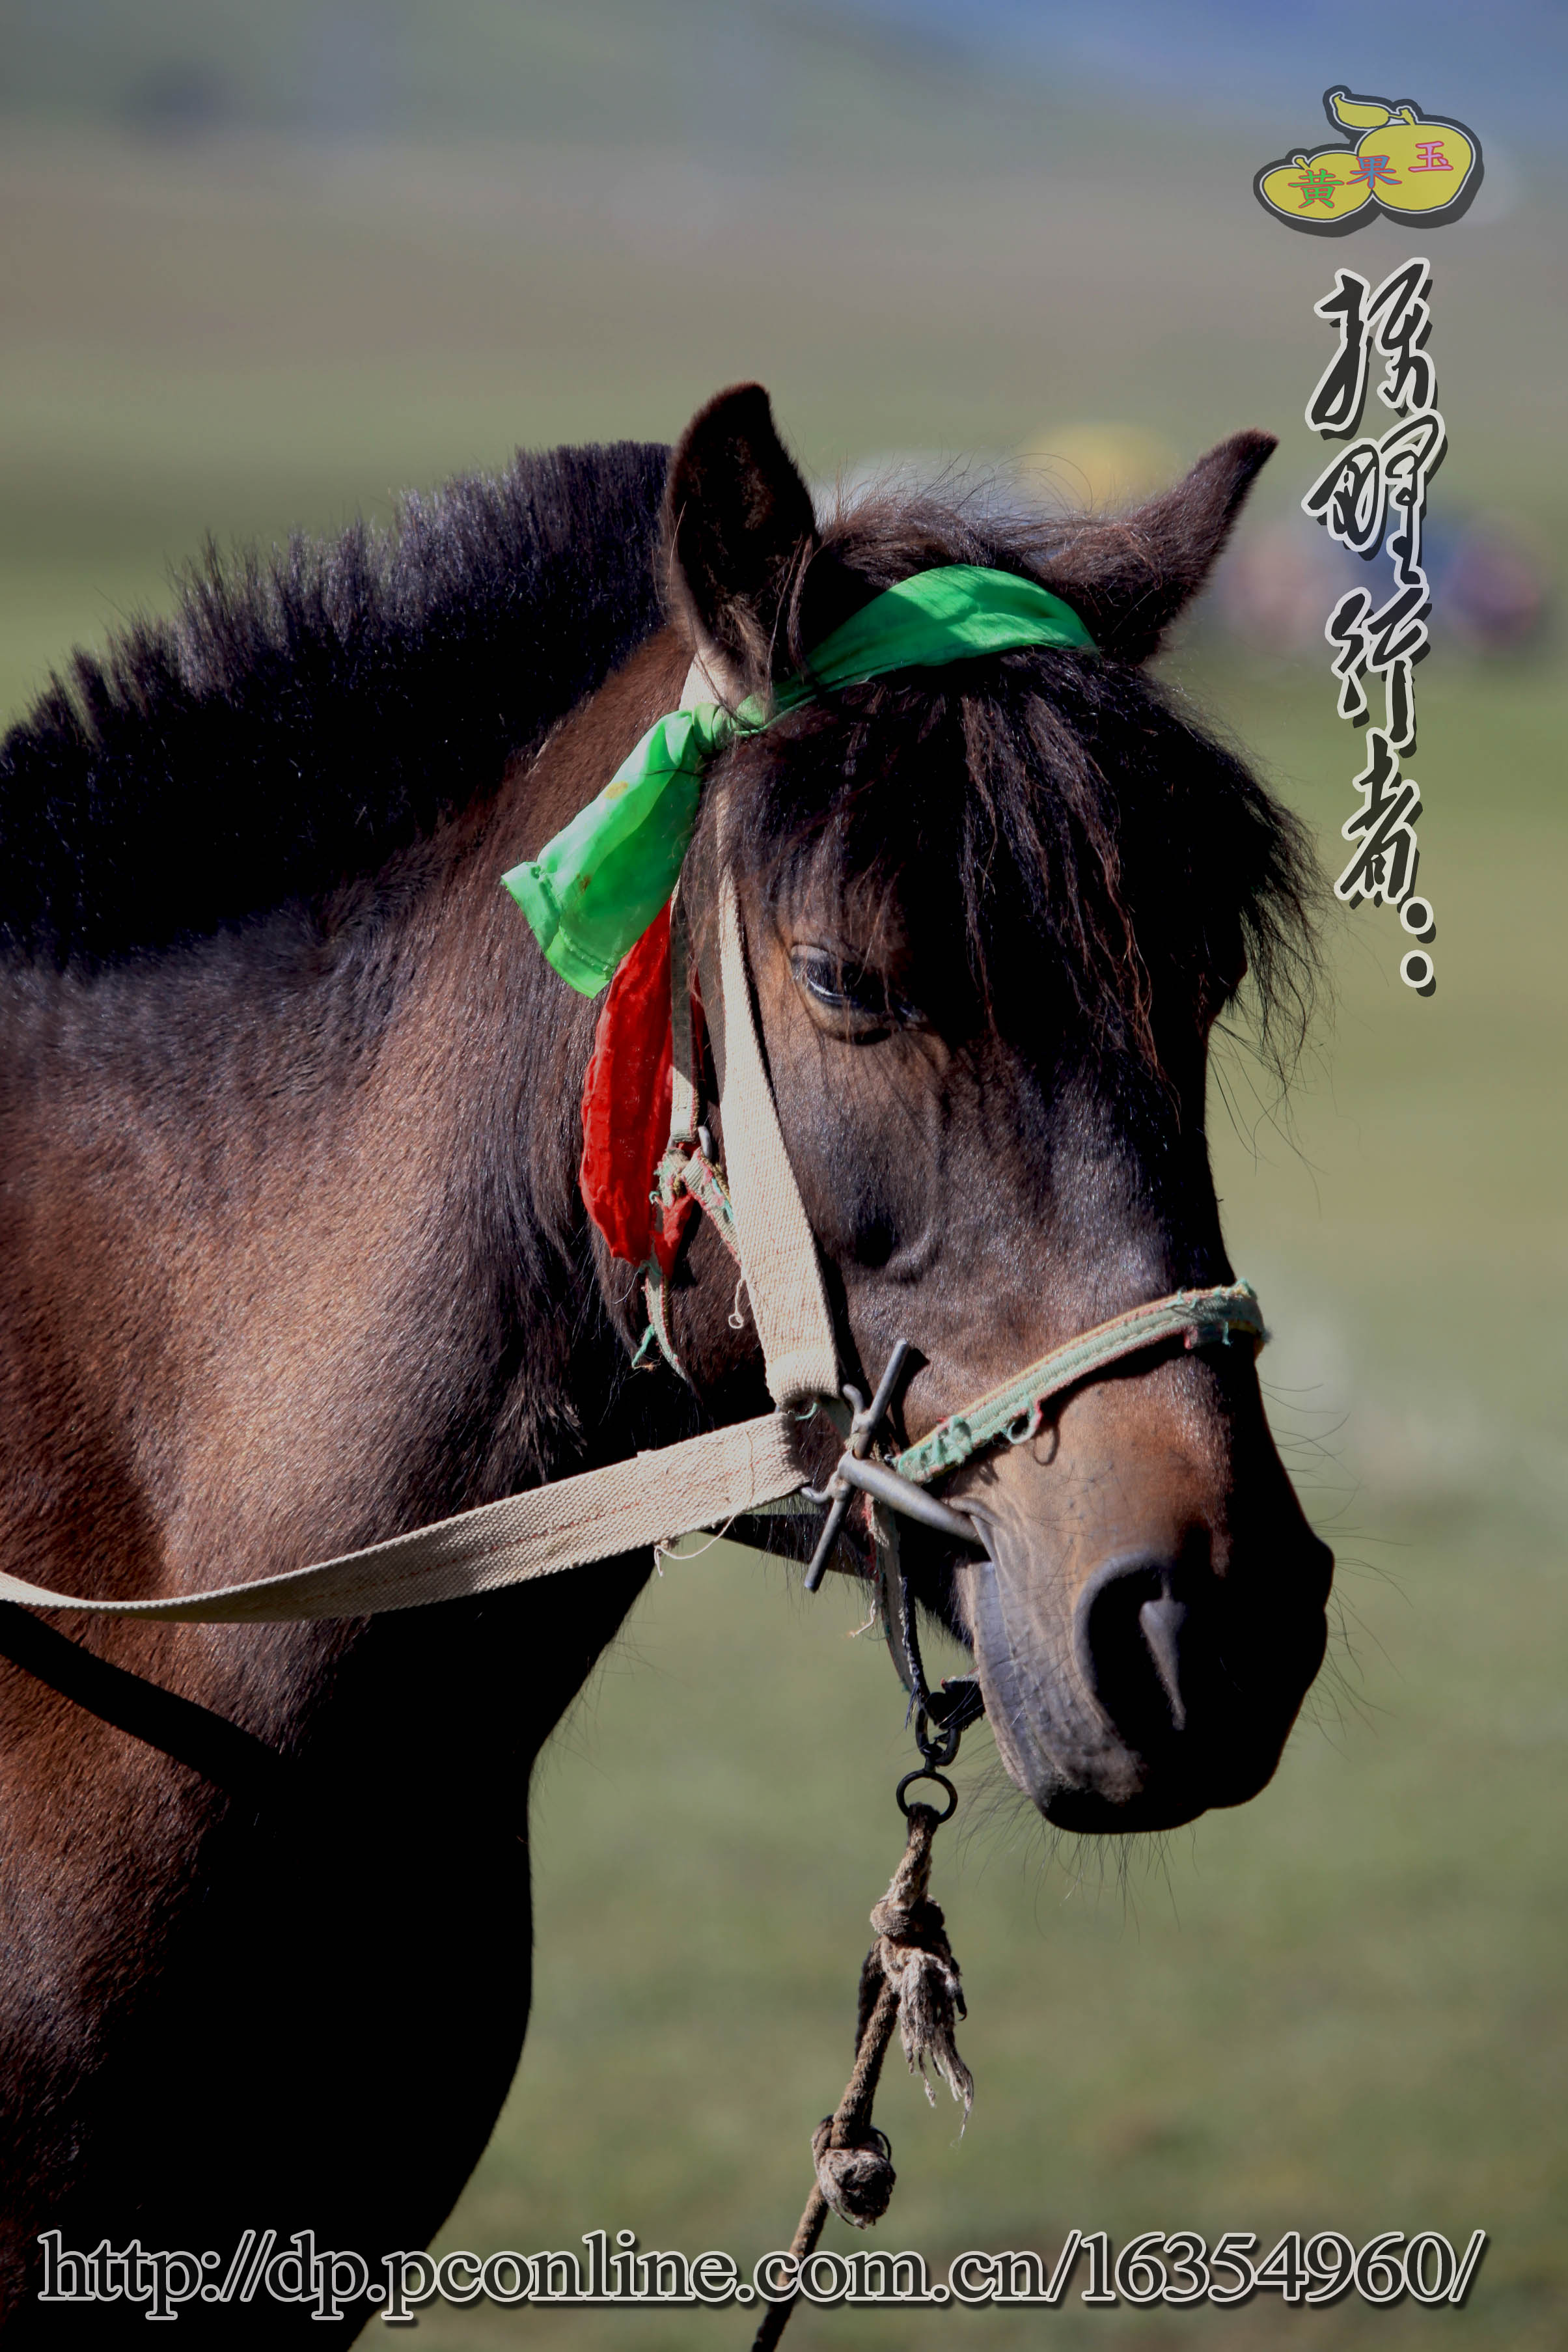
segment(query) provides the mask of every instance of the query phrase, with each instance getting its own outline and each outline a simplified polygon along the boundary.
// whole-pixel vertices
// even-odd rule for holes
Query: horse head
[[[694,659],[731,707],[808,669],[812,647],[883,589],[928,567],[980,563],[1036,581],[1082,615],[1097,651],[1037,647],[874,679],[814,698],[733,743],[712,765],[683,882],[722,1091],[725,1024],[714,936],[720,876],[737,896],[779,1122],[821,1257],[843,1369],[869,1391],[899,1339],[915,1349],[896,1413],[908,1442],[1074,1335],[1165,1294],[1230,1282],[1204,1130],[1209,1033],[1251,971],[1264,1000],[1293,1002],[1311,957],[1312,858],[1292,820],[1143,667],[1210,568],[1271,441],[1246,433],[1216,447],[1176,488],[1117,522],[1000,521],[911,498],[872,499],[821,525],[757,386],[723,394],[693,421],[671,464],[664,514],[669,598]],[[974,1544],[904,1527],[904,1568],[919,1598],[971,1647],[998,1746],[1010,1776],[1051,1821],[1081,1830],[1160,1828],[1250,1797],[1268,1780],[1322,1655],[1332,1557],[1306,1524],[1267,1428],[1251,1344],[1183,1348],[1178,1337],[1086,1378],[952,1475],[942,1491],[975,1529]],[[727,1421],[762,1402],[756,1340],[726,1255],[706,1229],[689,1244],[667,1290],[679,1358],[710,1413]],[[628,1339],[642,1323],[613,1284]]]

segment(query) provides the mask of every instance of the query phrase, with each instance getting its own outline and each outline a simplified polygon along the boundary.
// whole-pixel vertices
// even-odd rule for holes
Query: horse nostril
[[[1079,1599],[1074,1628],[1076,1657],[1085,1684],[1110,1726],[1131,1748],[1143,1753],[1186,1729],[1192,1700],[1194,1612],[1171,1592],[1177,1563],[1144,1558],[1108,1563],[1091,1580]]]
[[[1189,1613],[1186,1605],[1167,1597],[1145,1602],[1138,1613],[1138,1622],[1162,1685],[1169,1702],[1173,1724],[1177,1732],[1186,1728],[1186,1710],[1180,1687],[1180,1637]]]

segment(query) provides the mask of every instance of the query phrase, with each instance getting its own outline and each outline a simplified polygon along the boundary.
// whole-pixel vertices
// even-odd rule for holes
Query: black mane
[[[0,747],[0,942],[12,956],[88,969],[214,934],[287,902],[308,903],[379,867],[450,814],[497,790],[510,755],[528,750],[660,622],[653,555],[668,449],[628,442],[520,456],[501,478],[460,478],[432,496],[407,498],[391,533],[357,524],[330,544],[298,539],[266,558],[252,551],[225,568],[214,550],[182,579],[175,614],[136,621],[100,656],[79,652]]]

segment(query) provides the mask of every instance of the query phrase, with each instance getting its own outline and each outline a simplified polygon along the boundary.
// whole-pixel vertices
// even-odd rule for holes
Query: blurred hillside
[[[875,137],[896,121],[904,136],[963,135],[981,80],[990,140],[1070,135],[1091,92],[1088,135],[1109,116],[1159,110],[1207,130],[1243,108],[1255,121],[1346,78],[1354,88],[1448,106],[1548,169],[1558,161],[1558,96],[1568,60],[1568,26],[1552,0],[1501,0],[1483,16],[1463,6],[1387,0],[1372,21],[1354,0],[1322,0],[1312,10],[1260,12],[1246,0],[1124,0],[1113,9],[1085,10],[1064,0],[977,0],[958,13],[935,0],[585,0],[570,12],[498,0],[449,0],[438,12],[416,0],[277,0],[265,13],[179,0],[8,0],[0,16],[5,51],[0,108],[13,115],[127,123],[171,133],[239,123],[318,137],[571,138],[591,121],[600,136],[646,135],[655,111],[667,137],[730,138],[755,155],[758,132],[795,152],[827,152],[850,120]]]
[[[68,0],[48,8],[8,2],[3,12],[6,60],[0,106],[14,116],[128,126],[166,137],[250,128],[314,140],[607,141],[732,150],[754,166],[773,151],[800,157],[831,151],[852,123],[878,134],[965,139],[966,75],[957,74],[958,121],[950,122],[943,88],[953,80],[942,46],[842,14],[767,0],[584,0],[571,10],[476,0],[279,0],[265,12],[187,0]],[[1027,107],[1014,103],[1014,131],[1024,131]]]
[[[0,633],[8,691],[39,676],[80,581],[91,576],[97,622],[162,589],[164,569],[201,540],[335,525],[357,505],[383,514],[394,490],[504,459],[515,445],[628,434],[668,437],[719,383],[760,375],[805,460],[821,476],[914,449],[937,464],[968,452],[994,464],[1102,423],[1158,435],[1178,462],[1243,423],[1282,430],[1287,446],[1261,485],[1253,527],[1292,506],[1315,446],[1298,420],[1327,341],[1311,309],[1342,248],[1281,233],[1249,199],[1249,175],[1282,137],[1270,110],[1202,123],[1186,110],[1127,113],[1083,66],[1053,73],[917,40],[873,16],[670,0],[587,0],[569,12],[479,0],[392,0],[376,7],[289,0],[267,12],[179,0],[8,0],[0,165]],[[1557,434],[1566,337],[1554,284],[1563,208],[1551,194],[1521,200],[1518,172],[1440,236],[1435,347],[1454,446],[1435,496],[1524,519],[1559,551],[1567,529]],[[1383,222],[1351,241],[1355,267],[1382,274],[1409,246]],[[1317,86],[1299,93],[1300,136],[1313,131]]]
[[[1312,8],[1259,8],[1252,0],[1186,0],[1176,8],[1157,0],[1120,0],[1114,7],[1083,9],[1066,0],[973,0],[959,13],[935,0],[856,0],[857,11],[903,34],[915,33],[966,56],[1047,77],[1081,78],[1127,110],[1179,108],[1184,119],[1212,124],[1243,110],[1252,119],[1295,120],[1304,89],[1314,95],[1336,84],[1396,100],[1414,98],[1430,114],[1449,107],[1469,123],[1488,125],[1488,156],[1528,152],[1535,164],[1561,175],[1560,97],[1568,64],[1568,22],[1555,0],[1499,0],[1484,12],[1445,0],[1385,0],[1374,13],[1355,0],[1317,0]]]

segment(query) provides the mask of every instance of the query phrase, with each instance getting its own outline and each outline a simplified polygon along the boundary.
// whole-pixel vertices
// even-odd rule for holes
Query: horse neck
[[[506,782],[488,809],[455,821],[346,911],[324,948],[276,922],[139,970],[35,993],[32,1144],[14,1313],[45,1310],[57,1341],[37,1367],[32,1452],[55,1453],[49,1430],[97,1431],[107,1484],[135,1497],[143,1531],[107,1589],[194,1584],[294,1566],[627,1448],[624,1353],[603,1312],[576,1189],[578,1106],[595,1011],[549,971],[498,880],[504,866],[532,853],[592,793],[678,689],[685,658],[668,633],[642,651]]]
[[[404,989],[382,1101],[364,1108],[368,1159],[382,1117],[402,1139],[411,1176],[372,1223],[422,1234],[426,1329],[444,1332],[445,1381],[464,1383],[466,1426],[487,1433],[481,1451],[452,1460],[466,1502],[625,1451],[628,1441],[623,1348],[606,1318],[577,1182],[582,1087],[598,1008],[566,987],[545,963],[499,877],[507,866],[535,853],[602,784],[646,728],[677,697],[685,660],[669,632],[645,648],[556,731],[538,759],[517,765],[485,814],[453,826],[435,875],[408,913],[401,946]],[[456,1507],[455,1489],[434,1507]]]

